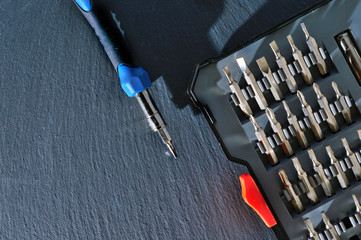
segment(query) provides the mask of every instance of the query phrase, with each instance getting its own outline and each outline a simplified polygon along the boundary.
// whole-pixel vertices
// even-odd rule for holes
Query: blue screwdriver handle
[[[110,11],[101,0],[73,0],[94,30],[119,76],[121,85],[123,89],[129,97],[133,97],[137,94],[145,90],[151,86],[151,81],[147,72],[142,68],[134,63],[125,40],[116,23]]]

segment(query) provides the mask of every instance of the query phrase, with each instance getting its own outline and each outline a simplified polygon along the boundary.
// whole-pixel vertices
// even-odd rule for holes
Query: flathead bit
[[[317,195],[314,189],[310,183],[307,173],[304,171],[297,157],[294,157],[292,160],[294,167],[296,170],[299,178],[305,187],[307,196],[313,205],[314,204],[315,204],[320,201],[319,200]]]
[[[222,69],[229,83],[229,87],[231,91],[236,97],[238,101],[240,109],[241,109],[243,113],[244,113],[248,116],[253,114],[253,113],[250,107],[241,90],[239,84],[235,81],[230,72],[228,67],[226,66]]]
[[[301,27],[305,34],[306,38],[306,42],[310,51],[314,56],[315,57],[317,66],[321,75],[325,75],[328,72],[326,63],[324,59],[323,59],[316,41],[313,37],[311,37],[304,23],[301,23]]]
[[[296,46],[291,35],[288,35],[287,37],[288,41],[291,46],[294,59],[298,63],[301,68],[301,73],[307,85],[311,85],[313,82],[313,78],[311,73],[303,57],[303,55],[302,53]]]
[[[331,235],[333,240],[339,240],[340,238],[333,224],[332,225],[329,219],[324,211],[322,211],[321,214],[327,230],[329,231]]]
[[[352,170],[355,176],[358,181],[361,179],[361,167],[354,152],[352,151],[346,138],[342,138],[341,140],[346,151],[346,154],[350,161],[352,165]]]
[[[257,136],[258,141],[262,144],[269,159],[271,164],[274,165],[278,163],[278,159],[273,148],[271,146],[264,131],[259,125],[256,121],[254,117],[251,114],[250,116],[250,120],[254,127],[256,138]]]
[[[296,137],[302,149],[305,149],[310,146],[309,145],[305,134],[301,127],[300,126],[297,118],[291,111],[286,101],[282,101],[284,108],[287,114],[287,119],[290,125],[294,128],[296,135]]]
[[[272,74],[272,72],[269,66],[265,57],[263,57],[256,60],[260,70],[265,78],[266,78],[269,83],[271,87],[270,88],[272,94],[276,101],[281,101],[279,100],[283,99],[283,95],[281,90],[278,85]]]
[[[287,175],[283,169],[279,169],[278,173],[282,182],[283,183],[286,190],[289,194],[292,199],[291,202],[297,212],[299,213],[305,210],[302,203],[299,197],[295,192],[293,187],[290,181],[289,180]]]
[[[344,171],[342,169],[340,164],[338,160],[335,156],[333,151],[330,146],[326,146],[326,151],[331,161],[331,163],[335,168],[337,172],[337,178],[342,188],[346,188],[350,185],[348,180],[346,176]]]
[[[247,83],[252,89],[255,95],[256,102],[257,102],[261,110],[263,110],[268,107],[268,104],[261,90],[258,85],[256,80],[253,74],[248,67],[248,66],[244,58],[242,57],[243,58],[239,58],[236,60],[240,68],[243,73],[245,79]]]
[[[305,98],[301,91],[297,90],[297,95],[300,101],[302,106],[302,110],[309,121],[310,125],[311,125],[311,129],[314,135],[317,140],[322,140],[324,137],[322,130],[315,117],[313,113],[313,111],[311,107],[307,102],[305,99]]]
[[[320,89],[318,84],[314,83],[313,84],[313,88],[317,96],[318,101],[319,105],[324,111],[327,117],[327,120],[326,120],[332,132],[337,132],[339,129],[338,123],[329,106],[327,98],[323,95]]]
[[[305,218],[307,219],[304,219],[304,222],[307,227],[307,228],[309,232],[309,237],[314,240],[321,240],[319,236],[318,235],[318,234],[314,228],[314,227],[312,223],[309,218]]]
[[[347,124],[349,124],[353,123],[352,115],[351,110],[347,103],[345,96],[342,95],[340,91],[336,82],[332,82],[332,86],[336,94],[337,99],[340,104],[342,108],[342,114]]]
[[[286,59],[282,56],[277,45],[275,41],[273,41],[269,44],[275,55],[278,66],[282,71],[284,75],[287,85],[291,92],[294,93],[297,91],[298,87],[295,79],[291,73],[288,67]]]
[[[356,207],[356,213],[361,214],[361,206],[358,199],[357,198],[355,194],[352,194],[353,199]]]
[[[274,113],[270,108],[266,108],[266,114],[269,120],[271,126],[274,132],[275,133],[276,133],[279,138],[281,142],[281,146],[283,150],[287,156],[292,156],[294,152],[289,141],[286,137],[283,131],[281,124],[278,122]]]
[[[319,177],[321,181],[321,185],[327,197],[328,196],[332,196],[333,194],[333,189],[331,184],[329,180],[324,171],[324,169],[321,163],[318,161],[316,156],[313,150],[309,148],[308,153],[308,154],[312,162],[314,171],[316,172]]]

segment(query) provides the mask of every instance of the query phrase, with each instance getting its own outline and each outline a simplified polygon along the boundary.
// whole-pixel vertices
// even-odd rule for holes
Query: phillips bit
[[[285,79],[286,77],[286,82],[290,91],[293,93],[294,93],[297,91],[298,87],[295,79],[292,75],[288,67],[286,60],[281,54],[277,45],[275,41],[273,41],[269,44],[275,55],[278,66],[282,71],[284,74]]]
[[[321,163],[318,161],[314,152],[311,148],[309,151],[308,149],[308,154],[312,162],[314,171],[316,172],[319,177],[321,181],[321,185],[327,197],[328,196],[332,196],[333,194],[333,189],[331,184],[329,180],[324,171],[324,169]]]
[[[315,204],[320,201],[319,200],[317,195],[314,189],[311,185],[309,180],[308,177],[307,173],[303,170],[301,165],[297,157],[294,157],[292,160],[294,167],[296,170],[299,178],[305,187],[306,189],[306,194],[312,204]]]
[[[279,169],[278,173],[282,182],[283,183],[286,190],[288,192],[292,199],[291,202],[294,207],[298,213],[303,211],[304,209],[303,205],[298,195],[296,194],[292,185],[288,178],[288,177],[283,169]]]
[[[314,240],[321,240],[319,236],[318,235],[318,234],[314,228],[313,224],[312,223],[309,218],[305,218],[304,221],[305,225],[306,225],[309,232],[309,237]]]
[[[301,27],[306,37],[306,42],[311,53],[315,56],[316,60],[316,63],[320,73],[323,75],[327,74],[328,70],[327,71],[327,66],[325,61],[322,57],[318,46],[316,40],[311,36],[310,35],[304,23],[301,23]]]
[[[283,99],[283,95],[277,83],[272,74],[272,72],[269,66],[265,57],[263,57],[256,60],[260,70],[269,83],[271,87],[270,89],[276,101],[281,101],[279,100]]]
[[[291,111],[286,101],[282,101],[284,108],[287,114],[287,119],[289,123],[294,129],[296,133],[296,137],[302,149],[305,149],[310,146],[309,145],[305,134],[303,130],[302,130],[300,126],[297,118]]]
[[[229,87],[231,91],[236,97],[239,103],[239,106],[242,111],[243,112],[248,116],[253,114],[252,110],[251,109],[240,88],[238,84],[234,79],[231,74],[227,66],[226,65],[223,69],[223,73],[224,72],[229,83]]]
[[[339,129],[338,123],[329,106],[327,98],[322,94],[318,84],[314,83],[313,84],[313,88],[317,96],[318,101],[319,105],[324,111],[327,117],[327,120],[326,120],[332,132],[337,132]]]
[[[301,68],[301,73],[307,85],[311,85],[313,82],[313,78],[311,73],[303,57],[303,55],[301,51],[297,48],[291,35],[288,35],[287,37],[288,41],[291,46],[294,59],[298,63]]]
[[[327,146],[326,149],[328,155],[331,161],[331,164],[336,168],[337,174],[337,178],[342,188],[346,188],[349,186],[349,182],[343,170],[342,169],[340,164],[338,160],[335,156],[333,151],[330,146]]]
[[[281,142],[281,146],[283,150],[287,156],[292,156],[293,154],[293,150],[290,143],[286,137],[283,131],[281,124],[278,122],[274,113],[270,108],[266,108],[266,114],[269,120],[271,126],[274,132],[275,133],[276,133],[279,138]]]
[[[259,125],[256,121],[254,117],[251,114],[250,116],[250,120],[253,125],[255,130],[255,134],[258,140],[263,146],[268,157],[271,162],[272,165],[274,165],[278,163],[278,159],[273,149],[268,141],[267,137],[264,131]]]
[[[352,194],[353,199],[356,207],[356,212],[361,218],[361,206],[355,194]]]
[[[263,110],[268,107],[268,104],[261,90],[258,85],[256,80],[253,74],[248,67],[244,58],[242,57],[243,58],[239,58],[236,60],[240,68],[243,73],[245,79],[247,83],[252,89],[255,95],[255,98],[261,110]]]
[[[342,138],[341,140],[346,151],[346,154],[349,159],[351,162],[352,166],[352,170],[355,176],[358,181],[361,179],[361,167],[354,152],[352,151],[346,138]]]
[[[331,223],[329,219],[324,211],[322,211],[321,214],[326,227],[330,233],[332,237],[333,240],[339,240],[340,238],[335,228]]]
[[[324,137],[323,133],[320,126],[317,122],[315,117],[314,116],[313,111],[311,107],[306,101],[304,96],[301,91],[297,91],[297,95],[301,103],[303,112],[309,121],[311,126],[311,129],[316,139],[319,140],[323,139]]]
[[[337,99],[340,104],[341,104],[342,110],[342,114],[347,124],[349,124],[353,123],[353,121],[350,107],[348,105],[345,96],[343,96],[339,90],[338,85],[334,82],[332,82],[332,86],[336,94]]]

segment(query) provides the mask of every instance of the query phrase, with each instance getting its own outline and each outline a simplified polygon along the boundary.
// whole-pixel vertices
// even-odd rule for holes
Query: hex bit
[[[348,180],[343,170],[342,169],[340,164],[337,158],[336,158],[332,149],[330,146],[326,146],[326,151],[331,161],[331,163],[335,168],[337,172],[337,174],[336,176],[342,188],[346,188],[350,185]]]
[[[305,218],[304,221],[305,224],[309,232],[309,237],[314,240],[321,240],[319,236],[318,235],[318,234],[314,228],[313,224],[312,223],[309,218]]]
[[[312,162],[314,171],[316,172],[319,177],[321,181],[321,185],[326,195],[327,196],[331,196],[334,194],[332,186],[328,178],[325,173],[324,169],[321,163],[318,161],[316,156],[313,150],[311,148],[309,151],[308,149],[308,154]]]
[[[265,57],[263,57],[256,60],[260,70],[265,78],[266,78],[270,85],[270,90],[272,94],[276,101],[281,101],[279,100],[283,99],[283,95],[281,90],[273,76],[270,68]]]
[[[298,195],[296,194],[292,185],[288,178],[287,174],[286,173],[283,169],[279,169],[278,173],[282,182],[283,183],[286,190],[288,192],[292,199],[291,202],[297,212],[299,213],[305,210],[302,203]]]
[[[351,168],[355,176],[358,181],[361,179],[361,167],[354,152],[352,151],[346,138],[342,138],[341,140],[346,151],[346,154],[350,161],[352,165],[352,168]]]
[[[324,221],[326,228],[330,233],[332,237],[333,240],[339,240],[340,238],[333,224],[332,225],[329,219],[324,211],[321,212],[321,213],[323,221]]]
[[[339,89],[337,84],[333,81],[332,84],[332,86],[336,94],[336,97],[342,108],[342,114],[347,124],[349,124],[353,123],[352,115],[351,110],[347,103],[345,96],[342,95]]]

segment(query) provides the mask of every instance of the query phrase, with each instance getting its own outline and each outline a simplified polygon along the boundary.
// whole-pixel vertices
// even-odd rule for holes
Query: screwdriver
[[[163,141],[169,149],[172,154],[176,159],[177,156],[175,150],[172,144],[172,140],[166,128],[166,125],[155,104],[151,96],[147,90],[151,85],[151,81],[147,72],[141,67],[134,63],[124,38],[122,34],[118,28],[110,10],[99,0],[73,0],[94,30],[104,48],[104,49],[112,63],[120,79],[121,86],[125,92],[130,97],[135,97],[145,115],[149,125],[154,132],[158,132]]]

